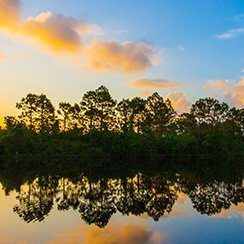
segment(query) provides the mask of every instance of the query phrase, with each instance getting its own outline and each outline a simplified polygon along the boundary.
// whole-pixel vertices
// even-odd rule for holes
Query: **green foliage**
[[[193,158],[197,155],[223,156],[234,154],[243,154],[244,142],[244,109],[230,108],[226,103],[222,103],[215,99],[211,98],[200,99],[193,104],[190,113],[177,114],[168,99],[163,99],[158,93],[154,93],[145,100],[141,98],[125,99],[117,103],[112,97],[107,87],[102,86],[94,91],[89,91],[84,94],[80,103],[71,104],[66,102],[61,102],[56,114],[55,109],[50,100],[44,95],[29,94],[16,105],[21,114],[16,118],[10,116],[5,118],[5,128],[0,130],[0,157],[12,156],[18,161],[23,155],[48,158],[54,157],[65,158],[82,158],[86,160],[93,158],[91,165],[99,167],[100,161],[115,162],[119,165],[130,160],[136,164],[143,159],[162,158],[169,160],[173,158]]]

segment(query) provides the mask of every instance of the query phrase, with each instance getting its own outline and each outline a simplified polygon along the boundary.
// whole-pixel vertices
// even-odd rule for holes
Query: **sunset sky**
[[[163,97],[169,97],[178,112],[186,112],[190,104],[200,97],[212,96],[227,102],[232,106],[244,107],[244,0],[157,0],[153,1],[145,0],[126,1],[98,0],[54,0],[50,1],[18,0],[0,0],[0,118],[5,115],[16,114],[15,103],[28,93],[46,94],[53,102],[55,106],[61,101],[79,102],[84,92],[88,90],[93,90],[102,85],[107,86],[115,98],[139,96],[145,97],[157,90]]]

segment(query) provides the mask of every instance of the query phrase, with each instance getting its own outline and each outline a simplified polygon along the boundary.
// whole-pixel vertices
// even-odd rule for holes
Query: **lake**
[[[34,170],[21,167],[15,170],[2,170],[0,177],[0,235],[1,243],[151,243],[244,243],[244,201],[243,176],[242,171],[233,167],[218,170],[218,165],[210,170],[206,166],[204,170],[189,167],[185,170],[178,170],[174,167],[163,167],[163,169],[153,169],[134,170],[130,169],[108,170],[92,170],[86,171],[70,170],[72,167],[61,168],[55,172],[47,168]]]

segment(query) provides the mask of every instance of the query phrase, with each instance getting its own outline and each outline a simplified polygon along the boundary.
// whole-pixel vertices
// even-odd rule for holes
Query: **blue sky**
[[[44,1],[24,0],[0,0],[0,5],[5,6],[0,9],[0,19],[11,19],[12,15],[6,15],[6,6],[12,6],[15,12],[20,12],[14,27],[10,22],[0,25],[0,78],[3,89],[0,92],[0,115],[12,111],[16,101],[30,92],[38,93],[44,92],[56,103],[61,100],[78,102],[85,90],[94,89],[102,84],[106,85],[118,100],[122,97],[145,96],[156,90],[165,97],[177,92],[178,105],[181,101],[185,106],[199,98],[211,95],[227,102],[233,106],[243,107],[244,86],[243,82],[244,56],[244,0],[238,0],[184,0],[131,1],[93,0],[89,1],[61,0]],[[69,38],[69,31],[74,29],[73,24],[68,24],[68,28],[61,26],[66,24],[69,16],[79,23],[97,27],[93,33],[88,35],[81,31],[76,33],[83,36],[80,40],[92,59],[93,67],[89,68],[84,58],[87,54],[72,50],[72,54],[59,54],[59,50],[53,50],[55,46],[50,46],[46,38],[40,39],[38,35],[44,34],[38,31],[41,13],[44,13],[44,30],[54,33],[50,42],[56,43],[55,30],[61,31],[66,42],[65,38]],[[106,55],[110,55],[107,66],[94,67],[94,63],[106,61]],[[101,48],[107,48],[103,57],[95,56]],[[64,23],[58,23],[57,13],[65,17]],[[172,82],[181,85],[169,88],[164,85]],[[131,81],[145,81],[135,86],[131,86]],[[132,42],[132,47],[125,47],[125,42]],[[114,48],[122,49],[120,53],[114,52]],[[125,59],[121,62],[124,68],[119,67],[121,57]],[[148,47],[142,47],[137,43],[145,43]],[[54,19],[54,24],[49,24],[49,19]],[[66,51],[63,45],[61,52]],[[140,63],[131,65],[135,61]],[[148,51],[148,56],[143,55]],[[98,40],[95,46],[94,40]]]

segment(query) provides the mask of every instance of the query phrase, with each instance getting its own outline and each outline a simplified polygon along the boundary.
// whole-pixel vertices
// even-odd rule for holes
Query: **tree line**
[[[9,154],[39,153],[47,155],[53,154],[62,155],[66,153],[85,156],[85,152],[95,155],[107,157],[112,154],[119,156],[126,154],[132,156],[156,155],[167,156],[200,153],[216,152],[220,153],[233,152],[243,153],[244,137],[244,109],[238,109],[216,99],[208,97],[199,99],[191,107],[189,113],[178,114],[173,107],[171,101],[162,97],[156,92],[145,99],[138,97],[116,101],[105,86],[101,86],[95,90],[86,92],[79,103],[71,104],[67,102],[60,102],[57,110],[46,95],[29,94],[15,105],[20,112],[18,117],[9,116],[5,117],[5,127],[0,130],[0,154],[4,155]]]

